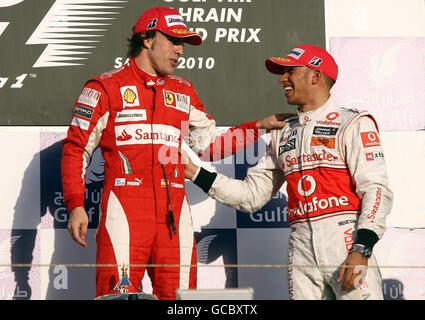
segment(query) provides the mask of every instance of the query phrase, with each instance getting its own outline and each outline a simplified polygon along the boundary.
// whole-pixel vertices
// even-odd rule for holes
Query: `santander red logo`
[[[122,142],[123,141],[127,141],[131,139],[132,137],[131,135],[126,132],[126,130],[123,130],[120,135],[116,138],[117,140]]]

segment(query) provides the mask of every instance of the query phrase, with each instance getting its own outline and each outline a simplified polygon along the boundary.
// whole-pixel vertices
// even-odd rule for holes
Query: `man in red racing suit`
[[[288,118],[284,129],[272,131],[268,150],[255,167],[250,168],[244,181],[231,179],[221,174],[212,173],[191,163],[186,164],[186,177],[191,179],[213,198],[221,203],[245,212],[255,212],[267,203],[287,181],[288,212],[291,229],[288,252],[288,286],[290,299],[383,299],[381,276],[371,249],[385,232],[385,217],[391,210],[393,195],[389,187],[383,150],[375,120],[367,112],[344,108],[337,105],[329,94],[330,84],[337,78],[337,66],[332,57],[323,49],[308,45],[300,45],[284,58],[269,58],[265,64],[269,71],[282,75],[280,81],[283,85],[288,102],[299,105],[297,116]],[[365,273],[367,265],[372,267]]]
[[[96,147],[100,146],[105,162],[104,168],[105,174],[100,210],[101,214],[96,236],[97,248],[96,263],[102,265],[108,264],[116,267],[96,267],[96,296],[122,292],[139,292],[145,268],[131,266],[151,264],[160,266],[147,268],[153,287],[153,293],[160,299],[175,299],[175,288],[196,288],[196,282],[196,258],[195,245],[190,210],[185,193],[184,169],[178,152],[184,136],[192,149],[206,158],[223,157],[241,150],[258,138],[258,126],[270,129],[281,124],[272,116],[260,121],[243,124],[218,137],[215,122],[206,112],[191,82],[172,75],[179,57],[183,52],[183,42],[199,46],[201,39],[199,35],[187,29],[178,11],[162,7],[156,7],[145,12],[133,28],[133,40],[142,37],[143,47],[123,67],[100,75],[87,82],[75,104],[72,121],[66,138],[63,142],[62,161],[62,178],[65,203],[70,213],[68,228],[73,239],[86,247],[87,215],[84,209],[85,173],[88,161]],[[243,144],[233,144],[235,131],[241,131],[246,137]],[[146,36],[147,32],[155,31],[154,35]]]

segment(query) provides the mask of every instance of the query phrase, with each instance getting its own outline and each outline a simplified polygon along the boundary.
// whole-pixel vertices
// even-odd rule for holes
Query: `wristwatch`
[[[355,244],[353,248],[353,252],[359,252],[365,259],[369,259],[371,257],[372,253],[372,249],[369,248],[363,245],[359,244]]]

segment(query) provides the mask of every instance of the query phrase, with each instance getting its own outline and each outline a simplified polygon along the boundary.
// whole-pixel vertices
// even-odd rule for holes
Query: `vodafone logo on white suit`
[[[294,217],[298,216],[313,215],[320,210],[326,210],[330,208],[334,208],[344,206],[349,206],[350,204],[349,200],[347,196],[339,196],[341,197],[332,196],[328,198],[321,198],[321,199],[315,196],[308,201],[304,202],[300,200],[297,207],[293,208],[288,208],[289,214]],[[313,195],[317,190],[317,182],[312,176],[306,175],[300,178],[298,182],[297,190],[300,196],[300,199],[308,197]]]
[[[302,177],[301,178],[298,183],[298,193],[303,196],[307,197],[311,195],[315,192],[317,184],[315,180],[312,176],[307,175]],[[309,188],[306,190],[304,189]]]

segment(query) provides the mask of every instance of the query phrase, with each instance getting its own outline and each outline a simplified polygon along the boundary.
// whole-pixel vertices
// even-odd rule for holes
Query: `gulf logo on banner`
[[[375,132],[371,131],[369,132],[361,132],[361,137],[363,145],[366,149],[366,147],[371,147],[380,146],[380,142],[378,134]]]

